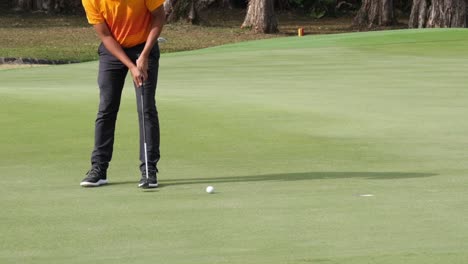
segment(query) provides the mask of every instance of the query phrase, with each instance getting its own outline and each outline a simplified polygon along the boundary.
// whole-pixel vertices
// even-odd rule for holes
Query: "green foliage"
[[[300,8],[304,8],[306,3],[311,0],[291,0],[290,2],[293,7]]]
[[[327,12],[326,9],[313,8],[310,13],[310,15],[312,18],[319,19],[323,17],[324,17]]]

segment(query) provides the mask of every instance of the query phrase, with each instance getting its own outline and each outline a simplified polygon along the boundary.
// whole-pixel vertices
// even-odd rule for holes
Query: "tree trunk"
[[[421,28],[425,27],[427,19],[428,7],[427,0],[413,0],[413,3],[409,20],[409,28]]]
[[[467,16],[466,5],[466,0],[414,0],[414,1],[409,22],[409,28],[442,27],[446,28],[453,27],[467,27],[466,20]]]
[[[15,1],[10,1],[11,6],[16,10],[25,11],[31,11],[42,10],[43,8],[43,0],[13,0]]]
[[[466,27],[466,0],[433,0],[431,8],[429,14],[426,27]]]
[[[34,0],[32,4],[32,9],[35,10],[42,10],[43,1],[41,0]]]
[[[32,8],[32,1],[28,0],[16,0],[14,5],[14,9],[22,11],[30,11]]]
[[[396,20],[394,14],[394,7],[393,0],[363,0],[361,7],[354,19],[354,25],[360,27],[366,27],[371,28],[377,26],[390,26],[395,24]]]
[[[51,14],[55,14],[56,12],[56,0],[48,0],[48,13]]]
[[[274,0],[249,0],[249,3],[247,13],[243,23],[241,27],[244,28],[248,27],[252,28],[255,32],[260,33],[274,33],[278,32],[278,25],[277,20],[274,9]]]
[[[199,17],[197,7],[197,0],[165,0],[164,5],[166,15],[166,19],[168,23],[178,21],[182,19],[188,20],[187,21],[192,24],[199,24]]]

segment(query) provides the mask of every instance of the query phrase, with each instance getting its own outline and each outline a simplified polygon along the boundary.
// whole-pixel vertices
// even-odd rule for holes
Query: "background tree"
[[[467,12],[466,0],[414,0],[409,21],[409,28],[440,27],[466,27]]]
[[[233,0],[165,0],[164,5],[165,10],[166,14],[166,19],[168,23],[175,22],[180,20],[184,20],[192,24],[197,24],[201,21],[200,12],[205,9],[216,4],[223,8],[233,8]]]
[[[197,4],[198,0],[165,0],[164,6],[166,14],[166,18],[168,22],[175,22],[182,19],[186,20],[192,24],[197,24],[199,21],[198,10]]]
[[[354,25],[360,27],[366,27],[371,28],[377,26],[391,26],[397,23],[394,14],[394,5],[393,0],[363,0],[361,7],[358,12],[354,19]]]
[[[222,8],[233,9],[234,7],[234,5],[233,0],[219,0],[219,6]]]
[[[413,3],[410,17],[409,22],[409,28],[422,28],[426,26],[427,20],[428,8],[428,4],[426,0],[413,0]]]
[[[14,0],[12,5],[14,9],[22,11],[30,11],[32,8],[32,1],[28,0]]]
[[[260,33],[274,33],[278,32],[278,24],[274,8],[274,0],[249,0],[249,2],[246,16],[243,23],[241,27],[244,28],[252,28],[255,32]]]
[[[10,0],[10,7],[18,11],[44,11],[50,14],[59,13],[65,13],[67,14],[84,12],[81,4],[81,0]]]

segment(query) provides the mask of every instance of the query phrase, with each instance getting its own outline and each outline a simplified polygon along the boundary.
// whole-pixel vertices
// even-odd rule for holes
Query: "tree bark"
[[[34,11],[43,9],[43,0],[15,0],[10,2],[13,9],[23,11]]]
[[[431,8],[429,14],[426,27],[466,27],[466,0],[433,0]]]
[[[467,12],[466,9],[467,7],[466,0],[414,0],[414,1],[409,22],[409,28],[426,28],[441,27],[445,28],[458,27],[466,27]]]
[[[56,12],[56,0],[48,0],[48,10],[47,10],[49,14],[55,14]]]
[[[354,25],[360,27],[366,27],[371,28],[377,26],[388,26],[395,25],[396,21],[394,13],[394,7],[393,0],[363,0],[361,7],[354,19]]]
[[[188,22],[192,24],[199,24],[199,18],[197,4],[197,0],[165,0],[164,5],[166,15],[166,19],[168,23],[173,22],[180,21],[178,20],[184,19]]]
[[[409,28],[421,28],[425,27],[427,19],[428,7],[428,5],[427,0],[413,0],[413,3],[409,20]]]
[[[30,11],[32,8],[32,1],[28,0],[16,0],[15,3],[14,7],[16,10],[25,11]]]
[[[246,16],[243,23],[241,27],[246,28],[251,27],[256,33],[274,33],[278,32],[278,24],[274,9],[274,0],[249,0],[248,8]]]

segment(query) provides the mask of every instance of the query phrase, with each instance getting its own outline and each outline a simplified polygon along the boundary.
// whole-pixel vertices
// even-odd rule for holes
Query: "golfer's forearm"
[[[165,22],[165,16],[164,7],[162,6],[152,12],[152,18],[151,29],[149,34],[144,48],[140,56],[148,57],[153,47],[157,42],[157,40],[161,33]]]
[[[107,50],[124,64],[128,68],[136,67],[136,66],[130,59],[123,50],[120,44],[111,36],[107,36],[101,38],[102,41]]]
[[[93,25],[99,37],[104,45],[108,51],[118,59],[125,65],[130,69],[131,68],[136,67],[123,50],[121,46],[115,39],[110,32],[110,31],[106,23],[103,23],[99,24]]]

